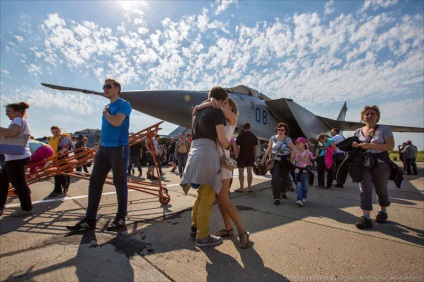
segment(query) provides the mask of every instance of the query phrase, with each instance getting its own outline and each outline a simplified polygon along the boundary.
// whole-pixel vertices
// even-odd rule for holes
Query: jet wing
[[[57,90],[61,90],[72,91],[80,92],[88,94],[104,95],[103,93],[91,90],[80,89],[78,88],[67,87],[56,85],[49,84],[45,83],[41,83],[43,86]]]
[[[331,128],[337,128],[341,130],[342,131],[354,131],[363,126],[364,124],[360,122],[355,122],[343,121],[335,120],[319,116],[319,118],[325,122],[331,130]]]
[[[354,131],[364,125],[360,122],[354,122],[334,120],[316,115],[301,106],[290,99],[282,98],[277,100],[265,101],[265,102],[274,118],[278,121],[287,123],[289,127],[289,135],[292,137],[305,136],[309,138],[315,138],[318,134],[327,132],[334,128],[338,128],[342,131]],[[411,132],[422,133],[424,132],[424,128],[415,127],[399,126],[389,125],[393,132]]]
[[[391,129],[392,131],[397,132],[409,132],[420,133],[424,133],[424,128],[414,127],[398,126],[392,125],[388,125]]]
[[[323,121],[327,123],[330,127],[334,128],[338,128],[343,131],[354,131],[360,127],[361,127],[365,124],[359,122],[339,121],[326,118],[322,117],[320,117]],[[393,132],[405,132],[422,133],[424,132],[424,128],[416,127],[399,126],[395,125],[386,125],[390,127]]]

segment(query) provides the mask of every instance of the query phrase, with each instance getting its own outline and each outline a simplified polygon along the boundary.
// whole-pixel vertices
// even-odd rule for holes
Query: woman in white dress
[[[230,183],[233,176],[233,171],[223,167],[221,168],[222,182],[222,187],[220,192],[217,196],[217,201],[224,223],[224,228],[215,234],[217,236],[224,237],[233,236],[234,234],[231,221],[233,221],[236,226],[239,235],[239,247],[244,249],[249,247],[250,244],[249,235],[242,224],[240,216],[238,211],[234,204],[230,201],[229,196]],[[222,105],[212,98],[211,101],[203,103],[194,109],[197,110],[207,107],[219,107],[223,112],[227,122],[225,129],[227,139],[231,141],[237,122],[238,111],[236,102],[233,99],[229,98],[224,101]],[[225,153],[228,158],[230,157],[230,151],[219,148],[218,149],[221,155]]]

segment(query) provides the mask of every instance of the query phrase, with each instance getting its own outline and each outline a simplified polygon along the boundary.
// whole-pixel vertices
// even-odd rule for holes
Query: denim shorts
[[[169,162],[173,163],[174,161],[174,154],[172,153],[168,155],[170,156],[169,157],[168,162]]]

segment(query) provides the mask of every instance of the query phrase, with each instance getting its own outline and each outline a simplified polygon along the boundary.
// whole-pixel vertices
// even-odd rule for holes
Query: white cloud
[[[58,14],[56,13],[48,15],[48,19],[44,21],[44,23],[48,29],[51,29],[55,27],[61,27],[66,26],[66,24],[64,20],[60,18]]]
[[[19,42],[25,41],[23,40],[25,39],[21,36],[17,36],[19,35],[15,36],[16,40]]]
[[[127,20],[127,23],[123,23],[118,27],[122,32],[124,35],[126,32],[125,27],[128,25],[135,29],[137,29],[138,34],[145,34],[149,32],[146,21],[145,20],[145,14],[142,10],[136,9],[131,9],[133,10],[128,10],[125,16]]]
[[[218,6],[215,12],[216,15],[218,15],[222,13],[223,11],[227,10],[230,5],[233,4],[237,4],[238,2],[238,0],[215,0]]]
[[[46,34],[44,41],[45,47],[44,54],[48,62],[55,65],[63,59],[68,67],[75,68],[83,67],[88,68],[92,67],[88,60],[92,60],[98,61],[100,56],[112,53],[118,47],[118,38],[112,36],[112,30],[108,28],[102,28],[91,22],[85,21],[81,24],[76,23],[72,23],[68,26],[65,20],[61,19],[58,14],[50,14],[41,27]],[[56,54],[60,55],[59,60]]]
[[[143,11],[139,9],[137,9],[141,6],[142,9],[150,8],[147,2],[145,1],[116,1],[116,4],[120,5],[122,9],[129,13],[134,13],[143,14]]]
[[[367,9],[372,8],[374,12],[380,8],[387,8],[396,5],[398,2],[398,0],[365,0],[363,5],[359,11],[361,13],[366,11]]]
[[[99,80],[107,76],[117,77],[127,87],[138,89],[182,89],[205,90],[216,84],[227,86],[246,84],[274,98],[288,97],[309,108],[321,103],[330,105],[356,101],[366,102],[372,97],[379,97],[376,103],[389,99],[408,100],[422,92],[423,82],[423,17],[420,13],[400,17],[389,11],[367,15],[365,10],[376,7],[386,8],[396,3],[366,2],[364,14],[358,15],[355,10],[348,14],[336,14],[334,0],[325,4],[323,13],[296,13],[283,19],[259,21],[253,24],[241,23],[236,26],[230,25],[227,20],[216,16],[214,10],[203,9],[200,14],[184,16],[178,19],[164,18],[159,26],[152,27],[147,24],[144,13],[140,11],[127,11],[123,20],[114,27],[106,27],[89,21],[75,22],[64,19],[57,14],[50,14],[42,24],[43,37],[34,43],[27,57],[20,57],[32,74],[41,76],[43,70],[52,73],[64,66],[66,72],[87,78],[92,76]],[[220,1],[216,4],[223,10],[237,9],[233,1]],[[59,107],[59,100],[49,101],[46,105]],[[47,95],[39,95],[40,99],[52,99]],[[326,16],[330,14],[334,15],[330,21]],[[12,48],[18,48],[13,44],[6,44]]]
[[[42,71],[41,67],[34,64],[31,64],[27,66],[27,70],[30,75],[33,76],[37,76],[42,73]]]
[[[12,91],[8,91],[9,93],[13,93],[13,95],[2,95],[0,97],[2,104],[6,104],[18,101],[26,101],[33,107],[38,107],[46,110],[50,109],[61,110],[71,113],[85,115],[93,113],[93,108],[97,107],[101,105],[98,101],[94,100],[88,95],[62,92],[37,88],[20,88]]]
[[[150,30],[144,27],[141,27],[137,29],[138,33],[141,34],[147,34],[149,31]]]
[[[209,17],[207,15],[208,11],[207,9],[203,9],[202,15],[198,15],[197,20],[198,23],[197,23],[200,30],[200,32],[204,32],[206,29],[209,21]]]
[[[334,0],[330,0],[332,1],[327,2],[324,7],[324,15],[329,15],[334,13],[335,9],[334,5]]]

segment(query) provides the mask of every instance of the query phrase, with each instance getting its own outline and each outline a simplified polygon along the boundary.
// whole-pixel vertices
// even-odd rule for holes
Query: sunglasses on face
[[[277,129],[277,131],[281,132],[285,132],[285,129]]]
[[[105,89],[112,89],[113,87],[113,85],[104,85],[103,87],[103,91]]]

